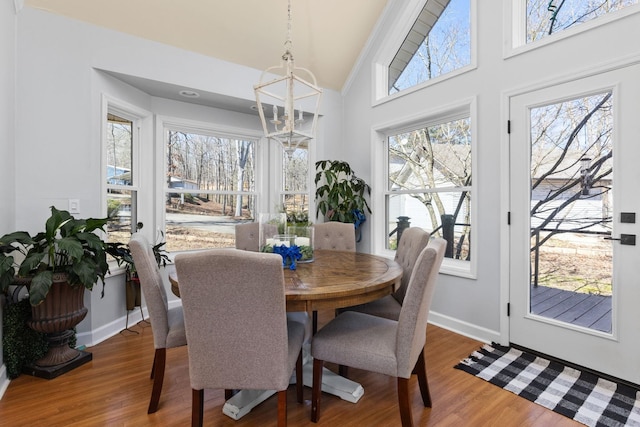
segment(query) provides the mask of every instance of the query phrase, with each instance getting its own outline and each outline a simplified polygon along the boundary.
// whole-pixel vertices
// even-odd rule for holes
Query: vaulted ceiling
[[[261,70],[279,64],[287,34],[287,0],[111,0],[105,3],[83,0],[26,0],[24,5],[137,36]],[[388,0],[292,0],[292,50],[296,65],[310,69],[317,76],[319,86],[336,90],[341,90],[386,5]]]

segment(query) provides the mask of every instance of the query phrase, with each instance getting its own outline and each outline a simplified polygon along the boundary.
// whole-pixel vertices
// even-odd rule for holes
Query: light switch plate
[[[68,209],[70,214],[79,214],[80,212],[80,203],[79,199],[69,199],[68,204]]]

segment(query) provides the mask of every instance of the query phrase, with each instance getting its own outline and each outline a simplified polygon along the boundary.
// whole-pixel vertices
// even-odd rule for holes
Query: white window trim
[[[391,25],[392,29],[382,42],[372,63],[372,106],[376,106],[415,92],[474,70],[477,68],[477,0],[470,0],[470,64],[466,66],[426,81],[420,84],[393,94],[388,95],[388,67],[423,8],[427,0],[409,0],[403,11]]]
[[[531,43],[526,43],[526,0],[503,0],[503,14],[504,20],[503,25],[504,31],[503,54],[504,59],[519,55],[580,34],[640,12],[640,3],[626,7],[622,9],[558,32]]]
[[[471,148],[473,177],[471,187],[471,227],[473,234],[470,244],[471,258],[470,262],[444,258],[440,273],[461,277],[475,279],[477,275],[478,242],[479,230],[477,218],[478,204],[478,136],[477,97],[471,97],[433,109],[420,111],[411,116],[379,124],[373,127],[371,131],[372,148],[371,170],[377,170],[384,169],[384,173],[374,174],[372,178],[372,185],[371,204],[372,210],[382,213],[378,215],[372,215],[372,253],[390,258],[395,257],[395,251],[387,249],[384,236],[386,228],[385,198],[388,179],[388,172],[385,166],[387,159],[386,140],[389,135],[400,133],[404,131],[456,119],[463,117],[469,117],[471,122],[471,133],[472,143]]]

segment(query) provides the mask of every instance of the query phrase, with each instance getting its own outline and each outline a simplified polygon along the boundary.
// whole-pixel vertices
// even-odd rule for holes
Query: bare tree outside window
[[[294,150],[289,152],[283,151],[283,161],[282,182],[283,186],[282,190],[282,201],[284,210],[297,222],[309,222],[309,153],[307,147],[299,147]]]
[[[136,205],[136,192],[133,188],[133,161],[134,127],[133,121],[112,113],[108,113],[106,124],[107,133],[105,142],[106,146],[107,216],[109,220],[107,224],[107,238],[109,242],[128,242],[131,233],[135,231]]]
[[[470,118],[464,118],[420,128],[409,132],[394,135],[388,138],[388,165],[389,187],[387,192],[388,220],[389,229],[403,225],[402,220],[410,221],[411,226],[419,226],[448,241],[446,257],[468,261],[471,257],[469,241],[471,237],[471,149]],[[388,240],[388,248],[395,248],[396,235],[391,231]]]
[[[439,1],[427,0],[423,10],[389,67],[389,95],[398,92],[469,65],[471,61],[470,0],[461,0]],[[412,59],[406,61],[407,56]],[[441,4],[445,4],[443,10]]]
[[[538,107],[531,110],[531,274],[533,287],[542,284],[569,290],[611,295],[611,245],[602,238],[611,234],[612,211],[613,131],[612,92],[599,94]],[[576,252],[573,248],[580,248],[580,253]]]
[[[255,189],[255,141],[176,130],[167,130],[167,166],[165,202],[166,216],[166,232],[167,250],[172,251],[218,247],[234,247],[234,228],[236,223],[251,220],[255,217],[256,194]]]
[[[526,42],[530,43],[542,39],[547,36],[564,30],[638,3],[639,0],[527,0],[526,15],[527,19]]]

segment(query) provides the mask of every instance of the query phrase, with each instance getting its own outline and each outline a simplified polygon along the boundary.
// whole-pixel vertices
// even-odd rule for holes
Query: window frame
[[[114,189],[128,191],[132,193],[131,219],[133,228],[139,222],[139,212],[149,205],[145,199],[154,189],[144,188],[144,172],[141,168],[141,153],[146,140],[151,140],[149,130],[152,119],[152,113],[128,103],[103,93],[101,98],[101,171],[102,211],[106,217],[108,209],[107,199],[109,195],[108,191]],[[128,120],[132,121],[132,150],[131,154],[132,184],[128,185],[111,184],[107,183],[107,149],[108,114],[113,114]],[[124,270],[124,266],[117,266],[115,261],[109,261],[113,264],[110,269],[112,274]]]
[[[267,209],[272,192],[268,191],[269,185],[268,163],[268,141],[260,131],[243,128],[226,126],[176,117],[157,115],[156,120],[156,145],[155,170],[155,189],[156,199],[154,203],[156,215],[157,231],[166,234],[166,211],[164,203],[166,193],[170,191],[176,193],[188,193],[194,191],[190,190],[169,189],[166,185],[166,168],[167,146],[166,137],[168,130],[176,130],[205,135],[235,139],[252,140],[255,144],[256,166],[255,175],[256,182],[254,191],[241,193],[250,197],[255,197],[257,213],[271,211]],[[202,191],[198,192],[215,194],[220,193],[215,191]],[[178,253],[183,251],[173,251]]]
[[[401,194],[389,190],[388,163],[388,137],[412,130],[466,117],[470,118],[471,126],[472,183],[468,187],[471,194],[470,218],[471,228],[474,237],[470,241],[471,261],[466,261],[444,258],[440,273],[456,276],[475,279],[477,270],[478,246],[478,238],[479,232],[477,224],[478,196],[478,163],[477,159],[478,143],[477,98],[473,97],[433,109],[417,112],[413,117],[394,120],[372,128],[372,163],[371,170],[378,170],[383,169],[384,173],[374,174],[372,181],[372,206],[382,207],[376,210],[382,214],[370,216],[373,222],[372,245],[373,253],[390,258],[395,257],[395,251],[386,248],[387,216],[386,197],[391,194]],[[443,189],[434,189],[435,192]]]
[[[530,43],[526,43],[526,4],[527,0],[503,0],[503,25],[504,31],[503,58],[505,59],[535,50],[608,24],[640,12],[640,3],[626,7],[561,31]]]
[[[381,43],[372,63],[372,106],[376,106],[413,93],[469,72],[477,69],[477,0],[470,0],[470,60],[470,64],[450,72],[425,81],[417,85],[392,94],[388,94],[388,68],[396,54],[428,0],[409,0],[407,5],[390,25],[392,29]]]

